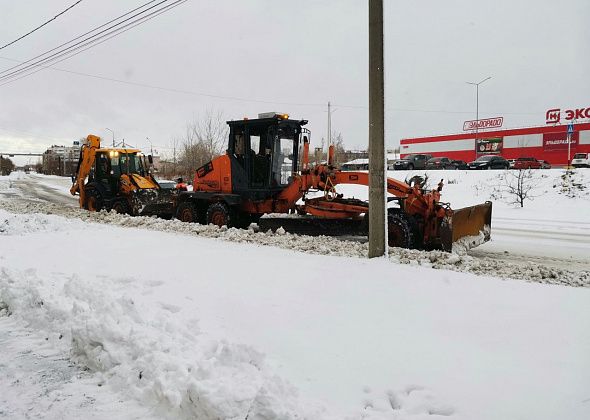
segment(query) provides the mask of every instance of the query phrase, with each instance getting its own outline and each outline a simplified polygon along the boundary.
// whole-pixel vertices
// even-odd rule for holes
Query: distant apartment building
[[[42,167],[43,173],[52,175],[69,176],[75,173],[79,159],[81,147],[79,141],[74,141],[72,146],[53,145],[44,152],[42,158]]]

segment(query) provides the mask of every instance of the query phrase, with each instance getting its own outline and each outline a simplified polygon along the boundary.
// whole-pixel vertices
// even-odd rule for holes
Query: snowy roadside
[[[18,316],[9,316],[4,307],[4,314],[0,309],[0,373],[0,418],[15,419],[41,418],[48,419],[84,418],[89,419],[120,418],[123,413],[126,419],[155,419],[148,408],[142,406],[134,400],[126,399],[106,387],[90,372],[73,363],[70,359],[69,347],[55,343],[64,337],[60,335],[48,334],[32,328]]]
[[[145,217],[133,217],[107,212],[95,213],[45,202],[30,202],[19,200],[0,200],[0,208],[15,214],[28,214],[32,216],[17,223],[18,229],[49,229],[51,225],[42,215],[54,215],[97,223],[167,232],[171,232],[202,237],[215,238],[233,242],[271,246],[313,254],[354,257],[366,257],[368,250],[368,244],[354,241],[346,241],[329,237],[315,237],[285,233],[257,232],[253,230],[219,228],[215,226],[183,223],[177,220],[167,220]],[[390,248],[389,258],[392,262],[452,271],[467,272],[507,279],[515,279],[548,284],[555,284],[579,287],[590,287],[590,270],[570,270],[563,268],[547,266],[536,261],[513,263],[492,258],[475,258],[471,256],[447,253],[440,251],[424,251]],[[11,216],[8,214],[0,218],[0,234],[10,228]]]
[[[0,211],[4,231],[0,237],[0,298],[12,314],[9,320],[33,329],[39,341],[56,347],[80,366],[87,366],[93,373],[89,383],[100,384],[118,401],[133,400],[160,418],[313,419],[424,419],[434,415],[451,416],[457,420],[523,418],[584,418],[589,387],[587,354],[590,350],[588,289],[542,285],[390,263],[386,261],[310,254],[276,248],[148,229],[100,224],[52,215],[28,214],[14,215]],[[64,404],[75,404],[84,395],[64,396]],[[20,335],[11,338],[19,348],[30,346]],[[8,392],[14,393],[17,385],[10,383]],[[128,258],[132,242],[134,259]],[[123,411],[121,418],[134,418]],[[85,246],[91,237],[93,248]]]
[[[82,414],[97,402],[92,389],[108,383],[107,396],[121,395],[122,401],[140,401],[144,413],[148,408],[160,418],[242,419],[247,418],[318,418],[316,414],[305,415],[300,408],[295,389],[274,375],[265,365],[263,356],[249,347],[213,339],[198,330],[198,321],[183,325],[173,318],[175,308],[155,309],[134,300],[124,282],[92,281],[74,276],[53,275],[50,279],[41,279],[33,271],[23,272],[3,269],[0,275],[0,304],[4,317],[0,319],[0,339],[8,350],[0,360],[5,377],[0,383],[8,418],[33,410],[43,412],[45,403],[53,406],[54,401],[62,401],[69,407],[79,407]],[[31,395],[25,402],[14,403],[21,386]],[[132,411],[124,414],[123,418],[143,418]],[[75,386],[85,386],[85,393],[67,389]],[[19,354],[24,362],[15,365],[10,357],[11,353],[19,361]],[[78,370],[78,366],[91,371],[93,376]],[[39,333],[46,335],[45,343],[37,337]],[[35,400],[35,394],[41,394],[45,399]],[[38,360],[46,359],[43,366],[39,366]],[[66,418],[77,417],[68,412]],[[26,376],[23,384],[18,378]],[[60,417],[57,410],[53,418]]]

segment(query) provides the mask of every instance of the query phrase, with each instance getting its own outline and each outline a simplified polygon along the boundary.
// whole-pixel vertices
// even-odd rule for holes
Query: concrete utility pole
[[[383,0],[369,0],[369,258],[384,256],[386,251],[386,225],[385,175],[384,118],[383,34]]]
[[[328,152],[331,144],[331,105],[329,101],[328,103],[328,112],[327,131],[327,142],[328,140],[327,148]]]

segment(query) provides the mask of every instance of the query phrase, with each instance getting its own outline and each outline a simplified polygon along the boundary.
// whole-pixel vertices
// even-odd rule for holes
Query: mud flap
[[[489,201],[485,203],[452,211],[452,216],[445,217],[441,223],[440,228],[440,232],[441,244],[444,251],[451,252],[454,244],[461,242],[464,248],[472,248],[490,240],[492,208],[492,202]]]

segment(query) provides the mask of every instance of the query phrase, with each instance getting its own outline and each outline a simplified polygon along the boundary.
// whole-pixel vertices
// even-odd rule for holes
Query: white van
[[[571,164],[576,168],[583,167],[590,167],[590,153],[576,153],[573,157]]]

